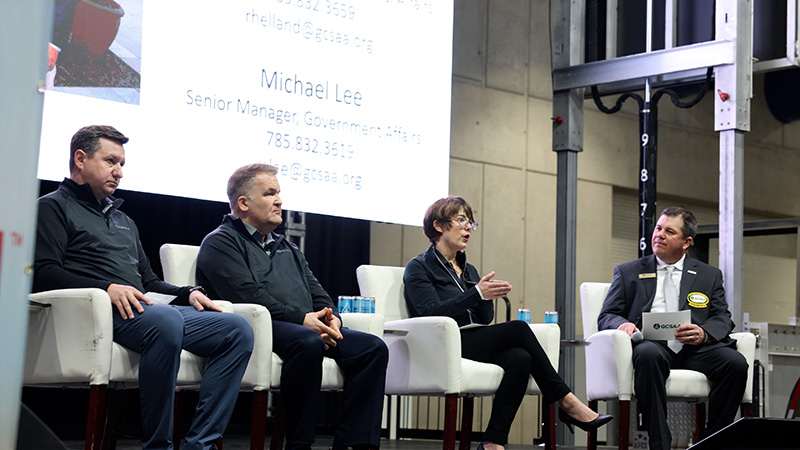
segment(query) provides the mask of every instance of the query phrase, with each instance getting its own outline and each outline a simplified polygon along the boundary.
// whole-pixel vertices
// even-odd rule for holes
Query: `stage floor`
[[[442,441],[416,440],[388,440],[384,439],[381,443],[381,450],[440,450],[442,447]],[[249,436],[241,435],[233,435],[235,436],[226,437],[223,443],[223,450],[236,450],[249,449]],[[139,442],[131,440],[118,440],[116,450],[137,450],[141,449]],[[331,444],[332,438],[327,436],[322,436],[317,438],[317,444],[313,446],[313,450],[327,450]],[[529,445],[507,445],[505,450],[531,450],[544,447]],[[70,450],[81,450],[85,447],[83,441],[69,441],[65,443]],[[559,450],[570,450],[585,449],[584,445],[576,447],[559,446]],[[598,448],[603,450],[616,449],[616,447],[599,446]],[[478,443],[476,442],[471,445],[471,450],[473,450],[477,447]],[[267,449],[269,444],[267,441]]]

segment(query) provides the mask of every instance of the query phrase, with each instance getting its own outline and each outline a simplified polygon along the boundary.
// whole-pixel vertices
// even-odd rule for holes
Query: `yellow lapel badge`
[[[709,300],[708,296],[700,292],[692,292],[688,294],[687,299],[689,306],[693,308],[707,308]]]
[[[638,275],[639,279],[643,279],[656,278],[656,273],[641,273]]]

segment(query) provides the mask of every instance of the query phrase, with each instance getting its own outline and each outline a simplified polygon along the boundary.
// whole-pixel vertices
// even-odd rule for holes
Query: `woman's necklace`
[[[461,285],[456,278],[448,268],[446,264],[439,258],[439,256],[438,251],[435,255],[437,259],[437,260],[451,277],[455,283],[462,292],[462,293],[465,292],[463,287]],[[454,269],[456,270],[457,265],[453,265]],[[459,275],[460,277],[460,272]]]
[[[449,259],[448,262],[455,271],[457,276],[460,277],[462,273],[462,270],[460,266],[455,259],[451,261]]]

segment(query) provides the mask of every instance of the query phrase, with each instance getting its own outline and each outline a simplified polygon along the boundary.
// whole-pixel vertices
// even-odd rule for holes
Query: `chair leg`
[[[618,434],[618,450],[627,450],[629,445],[630,425],[630,420],[631,404],[630,400],[625,401],[621,400],[619,401]]]
[[[587,432],[587,450],[597,450],[597,437],[598,433],[597,430]],[[596,400],[592,400],[587,403],[589,408],[596,412],[598,409],[598,404]]]
[[[270,450],[282,450],[285,438],[284,431],[284,412],[282,406],[282,400],[280,394],[276,392],[277,393],[273,393],[274,407],[274,415],[273,428],[270,443]]]
[[[90,385],[89,404],[85,444],[85,450],[97,450],[101,449],[103,434],[103,430],[106,413],[106,397],[107,385]]]
[[[116,450],[117,431],[119,424],[119,415],[123,407],[123,391],[118,389],[107,390],[107,410],[101,448],[104,450]]]
[[[742,418],[743,417],[753,417],[753,403],[742,403],[740,409]]]
[[[455,443],[456,429],[458,405],[458,398],[457,394],[445,394],[445,418],[444,427],[443,450],[455,450]]]
[[[462,414],[459,450],[470,450],[472,425],[474,406],[474,397],[465,397],[462,401]]]
[[[546,405],[542,408],[543,436],[545,444],[545,448],[549,450],[556,450],[556,403],[552,403],[548,405]]]
[[[266,419],[268,403],[268,391],[254,391],[251,423],[251,429],[250,450],[263,450],[265,445],[266,423]]]
[[[699,442],[702,436],[705,429],[706,416],[706,412],[705,403],[697,402],[695,406],[695,423],[694,442]]]

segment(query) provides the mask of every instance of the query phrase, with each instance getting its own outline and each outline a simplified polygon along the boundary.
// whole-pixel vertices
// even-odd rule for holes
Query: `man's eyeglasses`
[[[458,217],[450,220],[458,224],[461,228],[466,229],[470,226],[475,231],[478,227],[478,222],[474,222],[468,221],[470,220],[465,217],[461,216]]]

